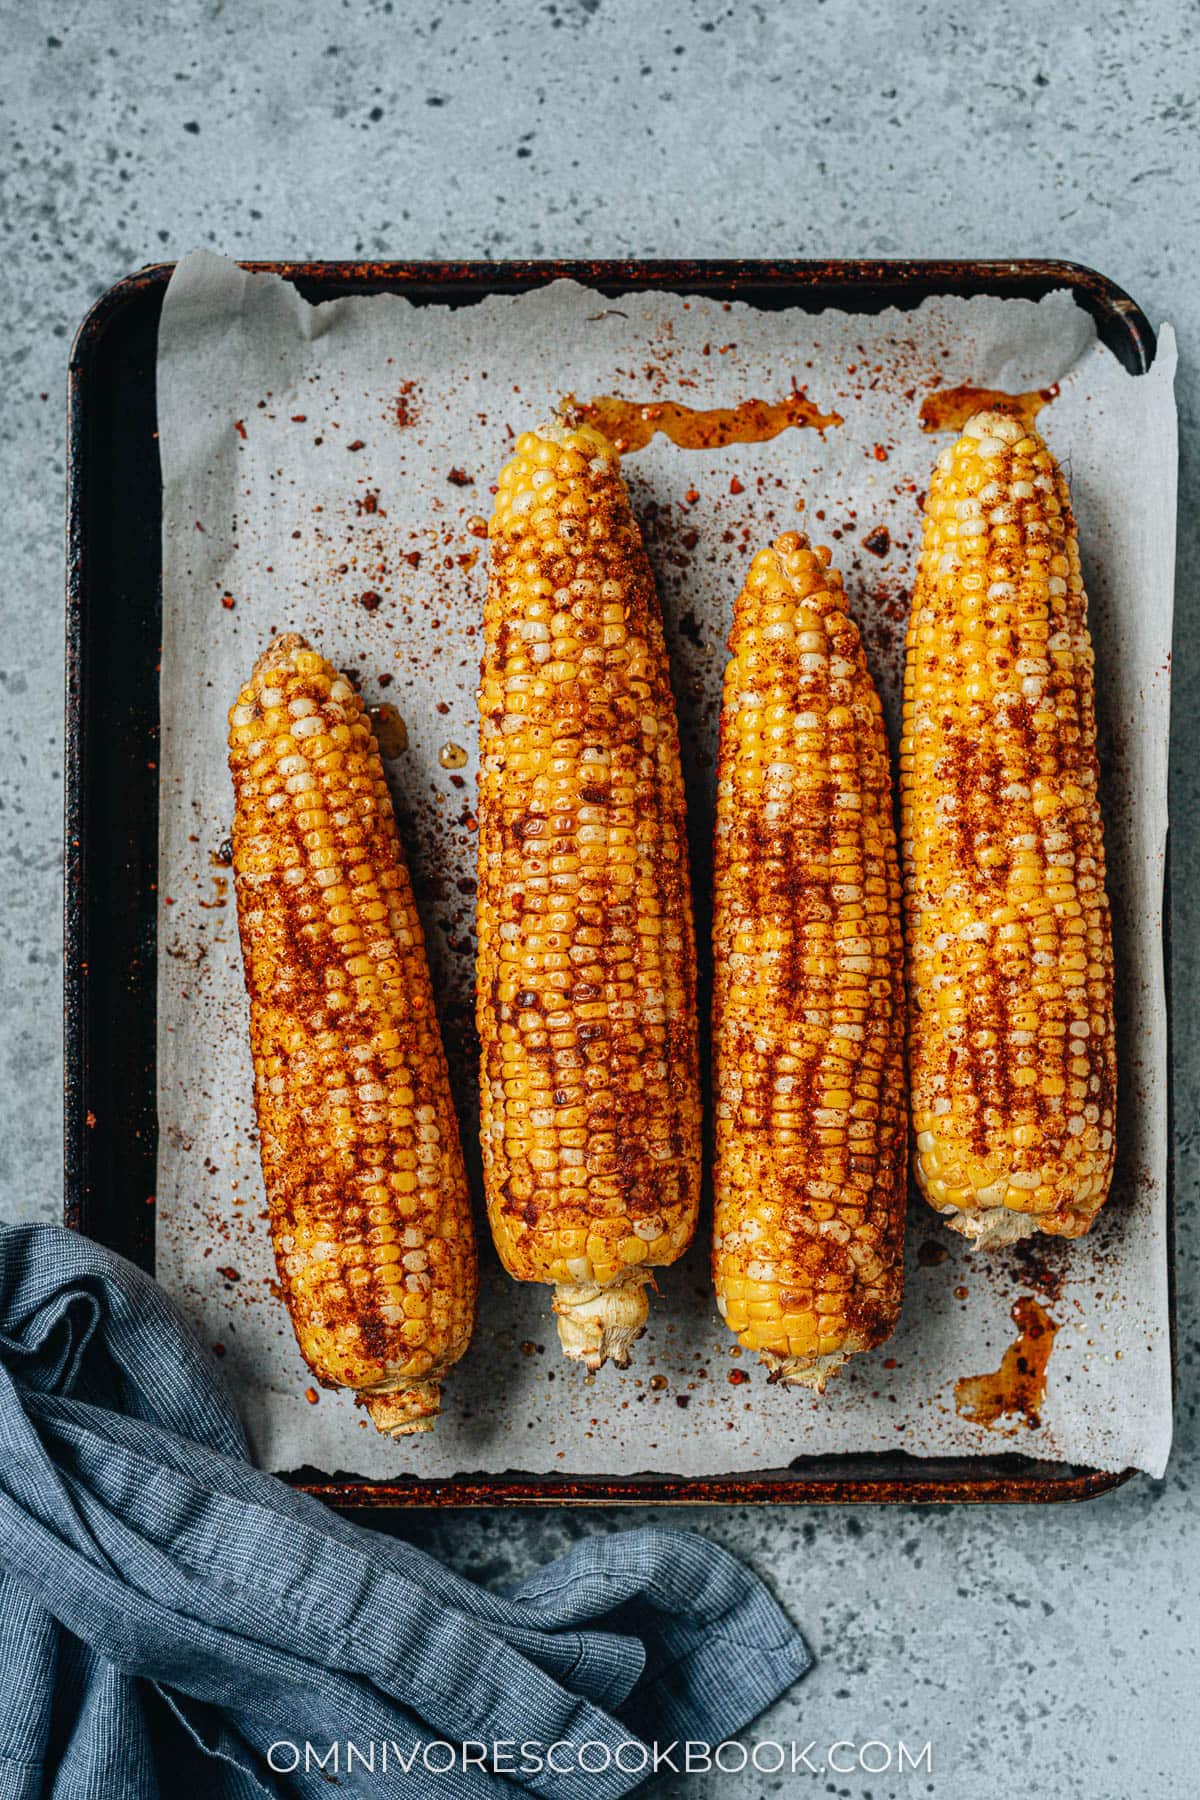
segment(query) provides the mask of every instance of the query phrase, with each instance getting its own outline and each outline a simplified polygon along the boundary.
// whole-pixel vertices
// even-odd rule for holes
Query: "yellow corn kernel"
[[[1093,659],[1076,529],[1065,478],[1042,439],[1005,416],[985,412],[938,461],[925,504],[925,528],[908,632],[901,763],[901,828],[907,920],[912,1105],[919,1124],[917,1179],[933,1205],[955,1209],[947,1222],[977,1243],[1003,1243],[1037,1230],[1072,1237],[1086,1232],[1107,1195],[1113,1166],[1116,1089],[1112,947],[1098,791]],[[965,1159],[973,1175],[965,1189],[946,1190],[943,1170]]]
[[[649,1271],[681,1255],[695,1229],[700,1177],[700,1118],[694,946],[679,740],[658,600],[615,450],[590,427],[522,433],[500,478],[490,530],[491,557],[481,682],[477,1012],[481,1049],[481,1142],[490,1223],[500,1256],[515,1279],[557,1284],[555,1305],[564,1350],[597,1368],[607,1356],[622,1364],[645,1318]]]
[[[789,532],[755,558],[735,607],[721,718],[714,870],[714,1056],[717,1099],[713,1268],[719,1308],[741,1341],[783,1379],[820,1388],[847,1356],[880,1344],[894,1329],[901,1302],[906,1136],[900,877],[893,822],[888,752],[880,705],[830,553]],[[803,1267],[802,1283],[784,1271]]]
[[[419,923],[382,768],[360,701],[346,681],[300,638],[289,633],[269,646],[231,710],[229,744],[235,798],[233,857],[265,1182],[280,1280],[302,1353],[322,1384],[356,1389],[381,1430],[397,1435],[427,1428],[439,1409],[439,1381],[467,1347],[474,1321],[477,1267],[465,1171]],[[259,769],[270,760],[302,797],[302,808],[275,808]]]

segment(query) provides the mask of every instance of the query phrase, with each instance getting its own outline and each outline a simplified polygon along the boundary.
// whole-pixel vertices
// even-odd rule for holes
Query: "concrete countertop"
[[[1200,658],[1193,642],[1200,540],[1196,346],[1200,341],[1200,36],[1190,0],[1091,5],[821,4],[551,0],[542,5],[398,0],[319,7],[168,0],[149,11],[97,0],[7,9],[0,89],[0,291],[3,295],[1,474],[6,561],[0,608],[3,1013],[0,1022],[0,1217],[54,1220],[61,1206],[60,864],[65,362],[73,330],[94,297],[130,268],[204,245],[242,256],[1056,256],[1098,267],[1180,335],[1181,492],[1172,786],[1180,1400],[1175,1454],[1164,1482],[1140,1478],[1100,1500],[1063,1509],[725,1510],[651,1515],[714,1535],[764,1572],[811,1640],[820,1664],[753,1734],[825,1748],[839,1739],[933,1746],[933,1773],[666,1777],[656,1794],[742,1798],[777,1793],[1010,1800],[1041,1792],[1092,1800],[1180,1799],[1197,1793],[1200,1464],[1191,1381],[1196,1347],[1197,940],[1188,903],[1200,876]],[[631,1524],[645,1513],[558,1513],[415,1516],[400,1525],[462,1571],[493,1580],[549,1558],[574,1535]]]

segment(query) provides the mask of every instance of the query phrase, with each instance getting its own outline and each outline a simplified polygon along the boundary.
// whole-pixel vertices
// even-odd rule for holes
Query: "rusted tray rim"
[[[1144,312],[1125,290],[1093,268],[1071,259],[849,259],[845,261],[804,259],[535,259],[435,261],[238,259],[239,266],[251,272],[273,273],[297,283],[336,284],[361,293],[427,284],[462,287],[457,304],[477,304],[496,291],[520,291],[563,278],[624,291],[638,286],[700,292],[706,288],[775,290],[784,304],[817,287],[898,290],[883,302],[908,311],[936,293],[985,294],[1027,298],[1066,288],[1094,317],[1107,321],[1135,353],[1139,372],[1149,371],[1156,352],[1156,336]],[[168,282],[177,264],[167,261],[147,264],[117,281],[97,298],[81,320],[69,353],[72,372],[115,311]]]
[[[312,1478],[307,1471],[288,1472],[282,1478],[303,1492],[343,1508],[512,1508],[602,1505],[628,1507],[793,1504],[1063,1504],[1081,1502],[1123,1485],[1138,1472],[1130,1467],[1117,1473],[1078,1467],[1060,1478],[1037,1469],[939,1478],[928,1473],[937,1459],[914,1459],[915,1475],[876,1476],[798,1475],[749,1477],[736,1475],[708,1477],[676,1476],[551,1478],[518,1474],[459,1476],[443,1479],[403,1478],[386,1482]]]

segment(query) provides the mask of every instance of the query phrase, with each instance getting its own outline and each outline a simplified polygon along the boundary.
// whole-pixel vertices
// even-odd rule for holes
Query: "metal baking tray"
[[[65,902],[65,1222],[154,1270],[156,930],[161,496],[156,427],[155,365],[158,318],[173,264],[157,264],[131,274],[98,299],[78,330],[69,365],[69,495],[66,666]],[[490,294],[519,292],[565,276],[615,295],[634,287],[674,290],[810,312],[833,307],[870,313],[944,293],[1034,298],[1063,287],[1095,318],[1100,337],[1132,373],[1148,370],[1156,351],[1152,328],[1134,301],[1104,276],[1069,262],[1021,260],[1006,262],[629,261],[465,263],[255,262],[245,266],[283,274],[313,301],[354,293],[401,292],[411,301],[466,306]],[[1078,1500],[1115,1487],[1130,1476],[1010,1454],[948,1459],[913,1458],[898,1453],[805,1457],[771,1472],[706,1478],[645,1474],[621,1477],[505,1473],[374,1481],[305,1469],[291,1477],[302,1488],[340,1506],[997,1502]]]

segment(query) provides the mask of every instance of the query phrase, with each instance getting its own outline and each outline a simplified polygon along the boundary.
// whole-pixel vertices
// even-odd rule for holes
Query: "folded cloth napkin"
[[[636,1788],[673,1743],[717,1744],[747,1724],[811,1665],[809,1650],[756,1577],[715,1544],[688,1533],[650,1529],[586,1539],[542,1571],[498,1593],[481,1589],[406,1543],[351,1523],[250,1465],[244,1433],[215,1363],[153,1280],[125,1260],[62,1227],[0,1227],[0,1800],[149,1800],[162,1794],[256,1800],[263,1795],[349,1795],[458,1800],[522,1793],[605,1800]]]

